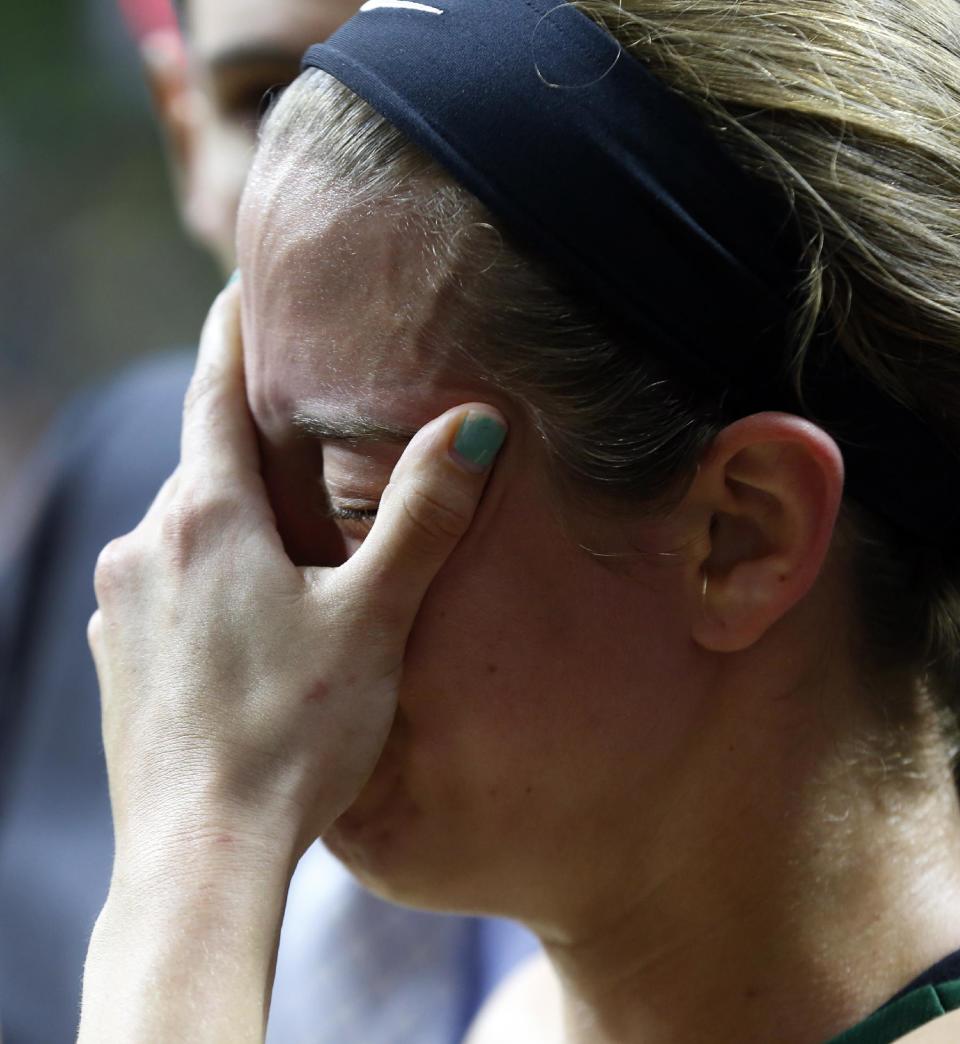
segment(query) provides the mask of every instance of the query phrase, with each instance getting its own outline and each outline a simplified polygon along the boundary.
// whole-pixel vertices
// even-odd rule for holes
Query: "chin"
[[[390,902],[426,910],[469,913],[494,912],[480,899],[484,891],[482,863],[471,850],[467,816],[428,814],[409,790],[397,752],[386,753],[356,801],[325,832],[322,839],[329,850],[369,891]]]
[[[452,753],[449,738],[426,737],[402,703],[375,770],[353,803],[325,832],[322,840],[334,856],[371,892],[393,903],[440,912],[518,916],[518,909],[505,909],[504,902],[517,866],[512,846],[528,836],[528,828],[517,829],[531,815],[524,787],[511,800],[510,789],[489,780]]]
[[[424,826],[424,817],[420,805],[411,794],[407,779],[406,764],[409,752],[410,732],[405,716],[399,710],[374,771],[352,804],[324,833],[323,840],[328,848],[371,892],[394,901],[415,904],[415,900],[405,898],[411,887],[410,881],[418,879],[417,856],[424,847],[416,841]],[[425,887],[421,885],[411,889],[419,896]],[[424,878],[430,878],[424,867]]]
[[[466,813],[429,814],[400,787],[378,802],[376,809],[364,801],[351,806],[323,835],[324,844],[364,887],[382,899],[404,906],[441,913],[508,917],[522,921],[526,912],[523,893],[512,873],[515,862],[499,830],[485,844]]]
[[[398,904],[429,910],[463,910],[466,899],[455,886],[458,874],[450,847],[436,841],[422,812],[401,788],[394,791],[374,809],[363,803],[352,806],[323,834],[323,841],[332,854],[370,891],[382,898]]]

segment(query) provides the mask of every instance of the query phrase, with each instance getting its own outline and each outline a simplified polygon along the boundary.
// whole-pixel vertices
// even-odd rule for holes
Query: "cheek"
[[[402,705],[410,724],[415,776],[428,788],[440,779],[448,797],[469,802],[498,788],[520,796],[529,786],[568,789],[571,777],[583,781],[582,796],[623,784],[635,786],[637,772],[651,770],[674,752],[690,725],[676,684],[677,664],[690,648],[681,627],[671,626],[670,595],[640,586],[631,578],[615,576],[553,533],[534,528],[488,547],[473,547],[467,539],[430,588],[408,646]]]
[[[698,686],[699,657],[689,632],[684,573],[669,560],[649,559],[618,567],[581,549],[573,530],[582,523],[572,515],[562,520],[534,474],[520,473],[505,481],[431,585],[408,643],[401,706],[409,724],[406,781],[421,807],[432,809],[452,832],[469,822],[491,837],[534,822],[542,838],[561,838],[572,818],[635,808],[638,795],[653,792],[695,737],[704,712]],[[588,546],[620,546],[621,533],[583,534]]]

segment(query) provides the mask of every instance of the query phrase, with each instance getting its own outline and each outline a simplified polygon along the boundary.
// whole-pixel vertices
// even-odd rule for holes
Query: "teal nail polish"
[[[226,286],[229,286],[236,282],[240,279],[241,274],[239,268],[235,268],[229,278],[227,282]]]
[[[500,420],[486,413],[469,412],[461,424],[453,443],[453,451],[469,469],[480,472],[487,469],[492,463],[506,436],[506,428]]]

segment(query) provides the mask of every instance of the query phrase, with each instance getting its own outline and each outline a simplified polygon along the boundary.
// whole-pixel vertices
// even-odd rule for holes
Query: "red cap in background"
[[[178,30],[177,16],[171,0],[118,0],[119,7],[130,32],[138,43],[152,33],[163,30]]]

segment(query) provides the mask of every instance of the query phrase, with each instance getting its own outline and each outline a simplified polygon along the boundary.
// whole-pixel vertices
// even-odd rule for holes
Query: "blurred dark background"
[[[167,182],[165,163],[136,51],[113,0],[33,0],[3,5],[3,41],[0,59],[0,430],[0,498],[12,497],[10,481],[57,408],[81,386],[101,380],[136,356],[158,349],[195,344],[203,317],[220,281],[213,263],[182,235]]]

